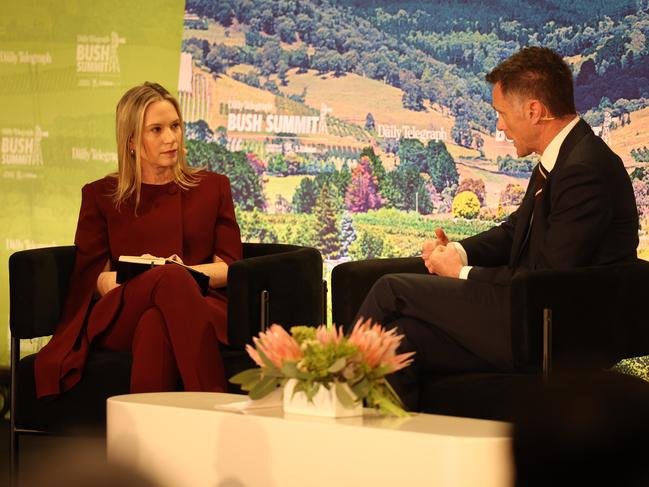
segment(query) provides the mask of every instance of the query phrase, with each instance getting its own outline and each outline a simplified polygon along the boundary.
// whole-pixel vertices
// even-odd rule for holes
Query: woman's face
[[[179,117],[173,104],[166,100],[150,103],[145,112],[141,141],[141,161],[143,171],[153,171],[157,173],[174,166],[178,161],[178,152],[180,148],[182,135],[182,129]]]

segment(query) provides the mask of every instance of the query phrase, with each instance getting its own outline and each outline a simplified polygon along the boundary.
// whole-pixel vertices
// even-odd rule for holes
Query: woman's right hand
[[[99,274],[97,281],[97,292],[100,297],[104,296],[106,294],[113,289],[119,286],[116,282],[116,271],[104,271]]]

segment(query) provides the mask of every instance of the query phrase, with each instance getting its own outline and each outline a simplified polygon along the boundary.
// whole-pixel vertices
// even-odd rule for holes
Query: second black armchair
[[[467,373],[427,375],[420,380],[420,396],[425,412],[492,419],[510,420],[516,392],[540,379],[554,369],[583,368],[594,370],[610,367],[621,359],[649,354],[649,319],[646,315],[645,301],[649,288],[649,262],[639,260],[630,263],[565,270],[549,270],[521,272],[514,277],[510,287],[511,297],[512,347],[516,367],[513,373]],[[395,258],[349,262],[336,266],[332,272],[332,308],[333,322],[348,328],[366,295],[376,280],[387,273],[428,273],[420,258]]]

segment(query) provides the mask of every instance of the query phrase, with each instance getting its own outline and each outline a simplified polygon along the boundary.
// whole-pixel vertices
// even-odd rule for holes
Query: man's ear
[[[546,112],[545,106],[540,101],[535,99],[530,99],[526,104],[525,110],[525,114],[533,123],[537,123],[543,119]]]

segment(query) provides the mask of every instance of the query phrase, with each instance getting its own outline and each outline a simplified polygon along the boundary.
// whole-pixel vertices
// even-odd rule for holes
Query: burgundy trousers
[[[198,286],[186,270],[177,265],[166,265],[153,268],[123,284],[122,305],[105,330],[94,339],[94,345],[101,349],[121,352],[130,351],[133,357],[130,389],[131,393],[169,391],[177,390],[180,378],[185,391],[201,391],[224,392],[226,388],[224,369],[213,320],[218,318],[201,294]],[[92,311],[88,321],[90,330],[94,324],[107,318],[101,315],[101,299]]]

